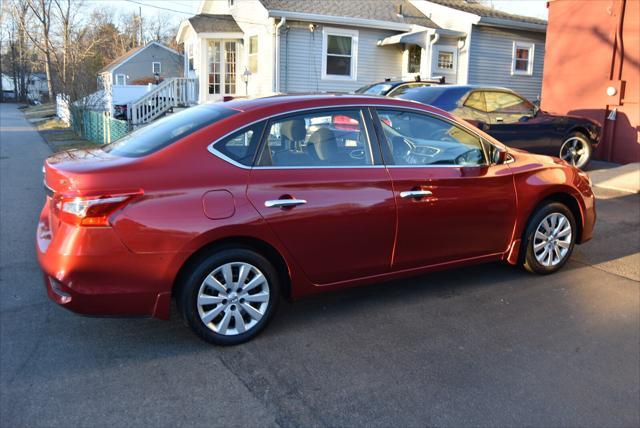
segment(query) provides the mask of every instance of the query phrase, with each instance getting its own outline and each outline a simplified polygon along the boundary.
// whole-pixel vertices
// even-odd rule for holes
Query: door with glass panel
[[[510,242],[516,215],[516,197],[509,165],[496,165],[491,162],[491,146],[485,143],[474,133],[462,128],[445,118],[420,112],[390,108],[377,110],[377,123],[383,156],[392,180],[398,213],[397,234],[392,269],[402,270],[466,259],[494,255],[506,251]]]
[[[373,134],[366,111],[357,107],[323,109],[273,119],[267,125],[263,138],[262,147],[250,175],[247,194],[251,202],[313,283],[322,285],[388,272],[394,243],[396,210],[389,174],[381,167],[378,147],[372,148],[369,136]]]
[[[235,41],[213,40],[208,41],[208,73],[207,100],[212,101],[219,101],[225,96],[235,96],[237,92],[237,70],[238,66],[237,61],[238,57],[239,43]]]

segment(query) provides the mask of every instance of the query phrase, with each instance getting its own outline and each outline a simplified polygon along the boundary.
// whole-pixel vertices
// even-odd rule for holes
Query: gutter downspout
[[[615,36],[613,48],[613,56],[611,62],[610,77],[610,81],[616,80],[621,83],[624,58],[623,25],[625,16],[626,0],[620,0],[620,5],[618,21]],[[602,133],[604,138],[606,132],[611,135],[607,142],[606,153],[606,160],[612,161],[613,153],[613,146],[615,139],[616,131],[615,114],[614,112],[613,119],[609,119],[611,112],[617,109],[610,110],[610,106],[608,104],[605,110],[605,116]],[[620,103],[622,103],[622,95],[620,95]],[[616,55],[618,58],[618,63],[616,64]],[[616,65],[618,65],[617,73],[616,70]],[[608,124],[610,129],[606,128]]]
[[[274,54],[275,62],[275,83],[274,92],[279,94],[280,90],[280,28],[286,24],[286,17],[281,17],[280,21],[275,27],[275,56]]]
[[[427,77],[428,75],[428,79],[432,79],[432,74],[433,66],[432,68],[433,58],[433,47],[439,40],[440,36],[437,32],[432,35],[434,36],[432,40],[430,40],[429,45],[429,53],[428,68],[429,66]]]

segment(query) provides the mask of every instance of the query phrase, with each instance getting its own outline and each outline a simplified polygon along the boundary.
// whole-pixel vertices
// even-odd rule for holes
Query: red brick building
[[[541,101],[543,109],[552,112],[585,116],[595,119],[603,125],[603,139],[596,155],[599,159],[621,163],[640,162],[640,0],[549,0],[548,5],[549,10]]]

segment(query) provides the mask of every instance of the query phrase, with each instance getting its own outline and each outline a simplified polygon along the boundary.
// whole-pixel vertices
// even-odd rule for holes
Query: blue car
[[[419,102],[440,108],[468,121],[510,147],[518,148],[535,153],[557,156],[579,168],[584,168],[588,163],[601,138],[601,126],[596,122],[587,118],[572,116],[555,115],[541,110],[534,104],[515,92],[505,88],[484,86],[464,85],[450,85],[448,86],[429,86],[410,88],[400,94],[390,96]]]

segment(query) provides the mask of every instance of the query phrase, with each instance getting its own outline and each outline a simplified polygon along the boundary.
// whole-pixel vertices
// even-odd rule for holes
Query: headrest
[[[312,145],[318,158],[323,161],[333,159],[338,153],[338,146],[335,134],[333,131],[327,128],[320,128],[312,134],[309,140],[309,144]]]
[[[305,140],[306,134],[306,128],[304,119],[299,118],[295,119],[290,119],[281,123],[280,133],[288,139],[296,142]]]

